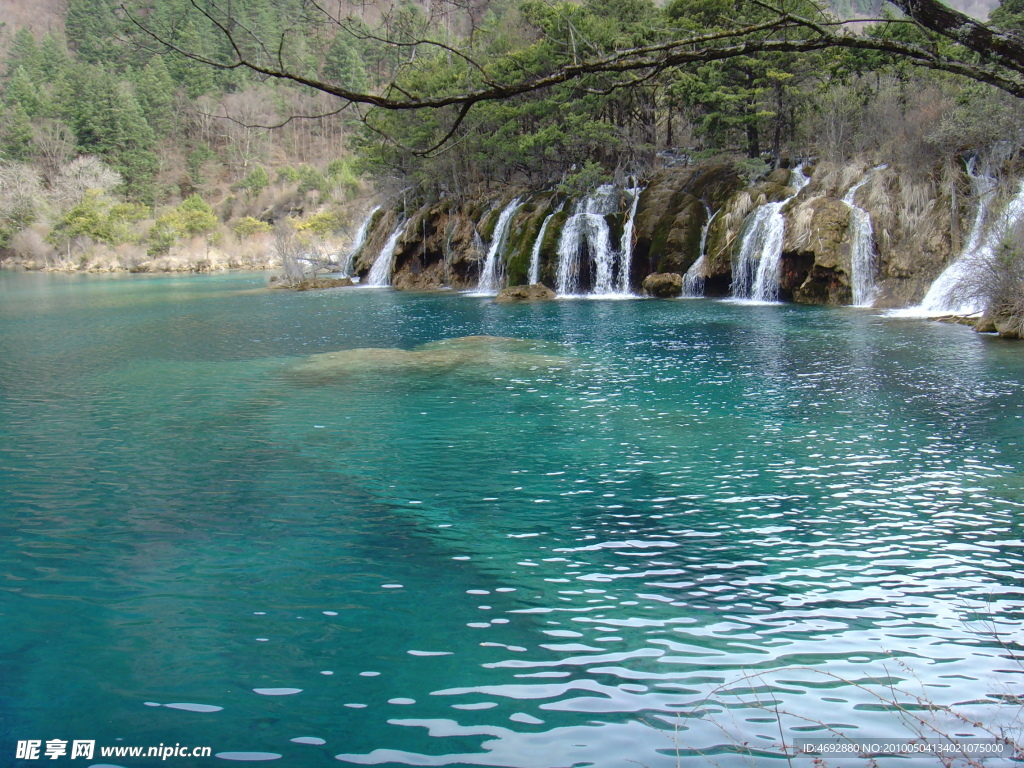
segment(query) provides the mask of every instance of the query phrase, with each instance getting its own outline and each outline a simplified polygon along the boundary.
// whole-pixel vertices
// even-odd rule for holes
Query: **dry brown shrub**
[[[56,249],[44,239],[49,227],[41,224],[36,224],[17,233],[11,239],[10,248],[16,257],[30,260],[49,265],[55,264],[58,259]]]

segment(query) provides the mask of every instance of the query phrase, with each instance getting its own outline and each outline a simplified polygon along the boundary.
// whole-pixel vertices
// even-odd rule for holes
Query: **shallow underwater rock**
[[[269,285],[274,288],[284,289],[296,291],[302,291],[353,286],[354,282],[349,278],[331,278],[321,277],[319,278],[311,278],[298,281],[292,281],[284,279],[276,279],[271,278]]]
[[[494,300],[499,303],[509,303],[527,301],[541,301],[554,299],[556,296],[555,292],[541,283],[529,285],[511,286],[501,290]]]
[[[385,373],[389,375],[432,375],[455,373],[492,379],[495,370],[508,370],[557,372],[571,368],[571,362],[559,354],[563,348],[551,342],[487,336],[468,336],[426,343],[409,350],[397,348],[358,348],[314,355],[293,366],[284,373],[288,376],[314,386],[329,384],[352,377]]]
[[[654,273],[649,275],[643,280],[642,288],[645,294],[658,298],[673,298],[681,295],[683,279],[681,274],[676,273]]]

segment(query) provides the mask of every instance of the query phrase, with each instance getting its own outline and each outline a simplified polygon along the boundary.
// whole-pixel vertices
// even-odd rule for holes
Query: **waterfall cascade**
[[[624,227],[620,249],[618,289],[619,294],[629,294],[634,242],[634,221],[643,189],[639,187],[631,187],[626,192],[632,196],[632,201],[629,209]]]
[[[764,302],[777,302],[779,297],[779,272],[785,229],[785,219],[782,213],[783,206],[800,192],[811,180],[803,174],[803,164],[797,166],[791,174],[791,185],[795,190],[793,194],[781,201],[760,206],[750,217],[743,233],[739,253],[733,266],[732,293],[733,298]]]
[[[375,214],[380,210],[381,206],[379,205],[371,210],[361,224],[357,231],[351,248],[346,256],[341,268],[341,274],[346,277],[351,277],[355,258],[364,245],[368,234],[369,227]]]
[[[521,204],[520,198],[516,197],[501,211],[481,272],[476,293],[483,295],[493,295],[499,291],[501,282],[504,276],[504,265],[502,258],[507,242],[512,219]]]
[[[975,276],[994,261],[999,244],[1010,228],[1024,216],[1024,181],[1013,199],[1008,204],[1001,216],[986,227],[986,220],[990,206],[996,192],[996,181],[989,175],[982,173],[976,174],[973,161],[968,166],[968,174],[971,180],[972,192],[978,197],[978,206],[966,244],[958,258],[943,271],[930,287],[920,306],[902,314],[921,314],[926,315],[945,314],[968,315],[984,312],[984,299],[975,283]]]
[[[528,276],[528,281],[531,285],[539,282],[540,278],[540,254],[546,232],[551,220],[555,215],[563,210],[565,204],[562,204],[552,213],[545,218],[541,226],[531,251],[531,257]]]
[[[854,201],[856,192],[871,179],[875,172],[888,166],[882,165],[868,171],[865,176],[847,191],[842,200],[850,209],[850,224],[852,236],[851,251],[851,278],[852,302],[854,306],[869,307],[873,305],[877,291],[875,281],[878,268],[871,217],[867,211],[857,206]]]
[[[365,285],[377,287],[391,286],[391,277],[394,265],[395,252],[398,241],[405,229],[405,222],[401,222],[389,237],[375,261],[365,281]]]
[[[702,228],[699,249],[698,259],[694,262],[683,276],[682,297],[687,298],[699,298],[704,296],[704,271],[706,263],[707,239],[713,220],[721,210],[712,213],[709,205],[705,204],[707,218]]]
[[[602,185],[591,195],[579,201],[574,212],[566,221],[559,240],[556,291],[558,295],[567,296],[579,295],[582,288],[581,274],[588,265],[593,268],[591,296],[611,296],[629,292],[629,274],[632,257],[633,222],[641,191],[638,187],[626,190],[633,198],[623,233],[621,254],[612,247],[610,230],[605,216],[618,211],[619,192],[613,185]],[[582,264],[582,257],[590,256],[590,265]]]

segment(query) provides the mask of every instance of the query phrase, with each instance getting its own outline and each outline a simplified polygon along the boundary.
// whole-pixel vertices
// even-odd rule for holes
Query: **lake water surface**
[[[1018,723],[1024,606],[1024,349],[950,325],[884,318],[867,311],[695,301],[571,301],[501,307],[486,299],[359,289],[295,294],[261,290],[266,276],[128,278],[0,274],[0,764],[39,764],[12,760],[18,739],[91,739],[99,745],[206,744],[223,758],[167,760],[166,765],[229,765],[225,758],[281,756],[280,765],[476,765],[536,768],[785,763],[779,741],[841,733],[876,739],[909,736],[917,714],[947,733],[982,733],[949,714],[893,710],[892,697],[950,705],[991,729]],[[90,764],[150,765],[141,759],[99,759]],[[756,750],[754,761],[733,754],[742,743]]]

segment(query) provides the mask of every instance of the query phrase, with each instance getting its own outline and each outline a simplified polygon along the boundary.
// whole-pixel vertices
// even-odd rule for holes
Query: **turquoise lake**
[[[45,764],[211,766],[278,756],[277,765],[472,765],[523,768],[786,764],[779,742],[841,733],[878,739],[910,736],[917,714],[947,734],[1019,727],[1024,599],[1024,347],[940,323],[885,318],[876,312],[704,301],[569,301],[507,306],[456,294],[420,295],[365,289],[296,293],[265,291],[266,276],[116,277],[0,273],[0,766],[41,764],[13,759],[17,740],[88,739],[99,745],[201,744],[222,758],[45,760]],[[942,712],[894,710],[892,696],[954,706],[982,729]]]

